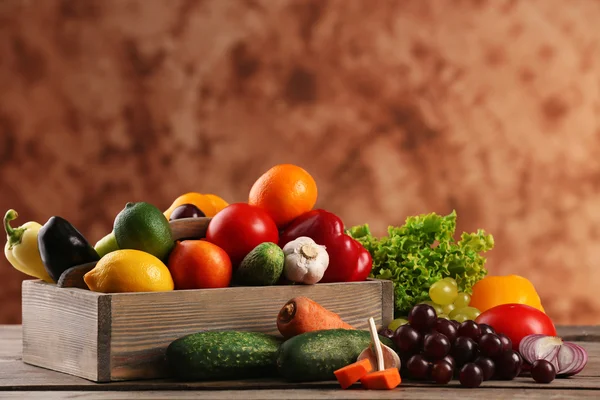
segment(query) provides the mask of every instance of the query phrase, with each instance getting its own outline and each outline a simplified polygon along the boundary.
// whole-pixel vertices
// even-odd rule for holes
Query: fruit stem
[[[297,308],[295,301],[290,301],[282,308],[278,316],[278,320],[284,323],[286,323],[290,322],[294,318]]]
[[[4,219],[4,228],[6,232],[9,249],[11,249],[16,245],[20,244],[24,233],[27,228],[12,228],[9,222],[14,220],[18,217],[18,213],[14,209],[9,209],[6,213]]]

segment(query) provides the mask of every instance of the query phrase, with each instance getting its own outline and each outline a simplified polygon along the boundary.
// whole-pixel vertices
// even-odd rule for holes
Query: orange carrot
[[[346,389],[372,371],[372,366],[369,359],[364,359],[357,362],[348,365],[333,372],[335,375],[342,388]]]
[[[355,329],[350,325],[343,321],[339,315],[326,309],[316,302],[306,297],[294,297],[286,303],[280,311],[277,318],[277,326],[279,331],[286,339],[304,333],[318,330],[337,329]]]
[[[380,371],[373,372],[366,375],[360,379],[363,388],[368,389],[377,389],[381,390],[386,389],[392,389],[398,386],[401,382],[401,378],[399,372],[397,368],[390,368]]]

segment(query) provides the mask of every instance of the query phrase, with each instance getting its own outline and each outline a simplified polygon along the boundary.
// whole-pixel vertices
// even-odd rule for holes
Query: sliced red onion
[[[588,359],[587,352],[580,346],[574,343],[568,342],[564,344],[558,357],[559,363],[563,363],[565,365],[565,369],[557,374],[564,375],[574,375],[581,372],[587,363]],[[563,351],[566,347],[572,352],[568,355],[562,355]],[[569,359],[573,361],[569,363]]]
[[[530,335],[523,339],[519,347],[520,352],[525,359],[532,363],[537,360],[544,359],[552,364],[557,372],[559,368],[557,357],[563,343],[561,339],[557,337],[536,334],[534,335]],[[523,352],[521,352],[521,348],[523,348]]]
[[[519,351],[525,360],[531,364],[536,361],[542,359],[548,361],[554,366],[557,375],[569,376],[581,372],[587,363],[588,358],[587,353],[582,347],[574,343],[568,342],[564,342],[560,337],[549,336],[538,334],[532,334],[523,338],[519,345]]]

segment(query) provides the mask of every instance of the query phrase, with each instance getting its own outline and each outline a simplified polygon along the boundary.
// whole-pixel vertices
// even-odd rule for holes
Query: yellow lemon
[[[156,257],[148,253],[137,250],[115,250],[102,257],[93,270],[84,275],[84,281],[92,291],[105,293],[170,291],[174,289],[174,283],[170,272],[164,263]]]

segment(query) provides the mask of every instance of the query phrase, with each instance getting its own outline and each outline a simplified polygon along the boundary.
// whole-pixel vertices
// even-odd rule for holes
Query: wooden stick
[[[369,319],[369,328],[372,340],[375,347],[375,353],[377,360],[377,371],[384,371],[384,363],[383,354],[381,348],[381,343],[378,336],[377,330],[374,319],[371,316]]]
[[[195,239],[200,239],[205,237],[208,226],[212,218],[203,217],[201,218],[188,218],[170,221],[169,223],[173,236],[174,240]]]

